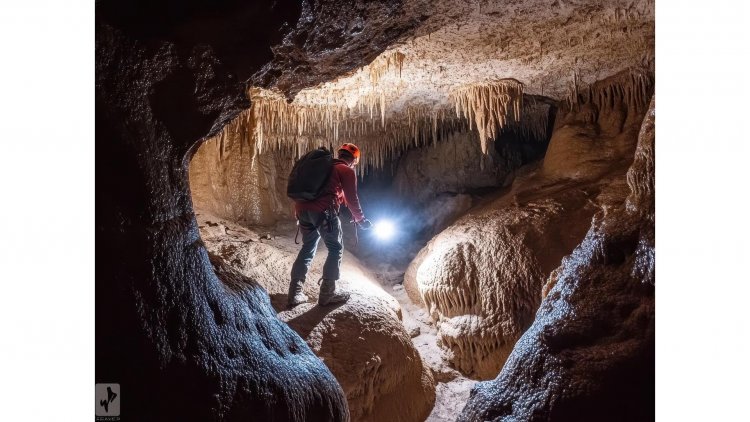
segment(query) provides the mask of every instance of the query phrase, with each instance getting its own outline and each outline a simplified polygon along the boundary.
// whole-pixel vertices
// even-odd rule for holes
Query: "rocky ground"
[[[352,298],[345,307],[369,307],[381,305],[395,315],[400,315],[400,322],[419,356],[435,382],[435,403],[426,421],[454,421],[469,397],[469,392],[475,381],[465,377],[448,365],[448,358],[439,346],[436,328],[425,310],[412,303],[403,286],[404,266],[383,265],[377,266],[369,263],[370,259],[362,262],[346,251],[342,269],[343,287],[354,294]],[[244,227],[199,210],[196,214],[202,237],[209,251],[221,257],[230,265],[244,274],[259,281],[268,291],[272,304],[282,318],[306,340],[320,357],[321,338],[331,334],[320,329],[327,314],[323,312],[316,312],[316,305],[308,303],[291,310],[286,308],[287,272],[296,255],[298,246],[294,244],[295,227],[292,223],[283,222],[271,227]],[[305,284],[305,292],[312,298],[317,298],[317,285],[309,280],[316,280],[326,254],[325,247],[321,244],[308,280]],[[333,308],[330,314],[334,321],[342,319],[347,309]],[[339,377],[334,363],[329,360],[325,364]],[[394,359],[396,355],[384,358],[381,353],[380,359]],[[419,249],[420,245],[412,245],[413,249]],[[338,379],[343,384],[351,382]],[[349,367],[348,372],[358,369]],[[356,367],[358,362],[349,362]],[[343,385],[345,392],[349,389]]]
[[[469,398],[469,391],[476,381],[465,377],[448,365],[448,360],[444,352],[437,344],[438,338],[436,328],[425,310],[413,304],[409,298],[403,286],[403,273],[400,274],[401,283],[393,285],[391,289],[393,297],[397,299],[402,307],[403,322],[423,360],[433,373],[436,383],[436,401],[435,406],[426,421],[431,422],[454,421]],[[376,274],[380,278],[385,274]]]
[[[409,297],[404,287],[404,274],[408,265],[400,264],[398,259],[392,258],[394,252],[390,250],[384,250],[381,256],[393,264],[379,266],[374,264],[375,258],[371,255],[367,255],[363,262],[371,268],[375,277],[385,290],[395,298],[401,306],[404,326],[409,334],[425,365],[430,368],[436,383],[436,400],[435,405],[426,421],[430,422],[449,421],[454,421],[469,398],[469,392],[476,381],[466,377],[449,365],[450,358],[438,344],[439,340],[438,333],[434,323],[425,309],[413,303]],[[405,250],[418,250],[423,244],[423,240],[415,240],[408,245],[404,246]],[[398,249],[395,253],[405,253]]]

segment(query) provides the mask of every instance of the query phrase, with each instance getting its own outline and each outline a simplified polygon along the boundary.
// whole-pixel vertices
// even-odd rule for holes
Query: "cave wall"
[[[401,195],[410,198],[418,203],[424,203],[441,193],[463,193],[469,190],[486,187],[500,186],[505,178],[511,170],[500,161],[500,157],[494,149],[490,149],[488,156],[482,154],[478,135],[476,131],[466,131],[451,134],[444,140],[437,142],[433,145],[412,149],[400,158],[393,184],[396,191]]]
[[[548,282],[548,292],[531,327],[518,342],[498,377],[493,381],[477,383],[458,420],[599,421],[653,420],[655,407],[655,237],[654,192],[655,100],[652,99],[639,134],[634,161],[627,173],[627,180],[612,185],[605,204],[595,217],[585,238],[552,274]]]
[[[292,203],[285,195],[288,176],[295,158],[289,153],[268,149],[256,154],[254,146],[246,142],[253,137],[244,137],[230,130],[203,143],[192,157],[189,168],[190,186],[194,208],[245,225],[271,225],[280,220],[293,218]]]
[[[551,140],[542,162],[526,169],[526,173],[516,178],[508,192],[474,208],[436,236],[419,252],[406,271],[404,285],[412,301],[424,306],[436,324],[440,341],[455,368],[472,378],[491,379],[497,375],[517,341],[530,325],[542,299],[550,275],[584,238],[595,214],[611,202],[618,191],[612,186],[624,186],[626,173],[633,159],[643,118],[647,111],[653,89],[652,76],[647,70],[626,70],[597,82],[575,102],[559,104]]]
[[[309,72],[305,83],[320,83],[328,74],[342,74],[364,63],[414,26],[413,22],[397,16],[401,2],[304,3],[305,10],[296,2],[245,2],[228,0],[213,2],[96,2],[96,321],[96,382],[119,382],[129,404],[123,408],[122,420],[281,420],[300,421],[347,420],[349,416],[344,393],[333,376],[298,335],[276,317],[266,292],[255,281],[240,275],[208,255],[199,236],[188,185],[188,161],[203,139],[215,134],[241,110],[249,107],[243,82],[273,58],[285,59],[286,70]],[[339,30],[339,17],[360,14],[364,20],[359,32]],[[264,72],[265,87],[272,85],[280,73]],[[270,49],[281,42],[287,47],[285,52]],[[342,47],[329,49],[329,42]]]
[[[447,194],[454,195],[507,185],[512,181],[513,172],[521,166],[544,156],[555,119],[556,107],[552,105],[543,103],[530,96],[524,96],[524,103],[533,103],[535,107],[527,106],[523,108],[522,118],[524,123],[508,125],[500,131],[486,155],[482,153],[481,146],[476,128],[455,132],[450,132],[447,137],[429,145],[411,149],[398,160],[392,187],[401,195],[419,204],[426,204],[437,196]],[[527,124],[533,125],[538,119],[543,121],[541,130],[531,133]]]

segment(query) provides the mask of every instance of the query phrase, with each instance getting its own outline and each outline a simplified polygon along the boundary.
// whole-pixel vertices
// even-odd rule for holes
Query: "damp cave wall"
[[[399,1],[338,3],[244,2],[227,0],[215,2],[103,1],[96,3],[96,263],[96,382],[119,382],[129,404],[123,408],[122,420],[347,420],[348,411],[342,390],[330,372],[291,329],[277,319],[263,288],[209,257],[199,237],[188,186],[188,161],[202,139],[215,133],[248,104],[245,81],[254,76],[262,86],[277,85],[289,93],[358,67],[417,25],[411,20],[398,18]],[[365,22],[356,32],[342,28],[339,22],[356,19]],[[329,42],[341,47],[328,49]]]

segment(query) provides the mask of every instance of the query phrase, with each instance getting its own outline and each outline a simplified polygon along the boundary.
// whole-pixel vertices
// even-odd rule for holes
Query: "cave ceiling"
[[[524,93],[547,96],[558,100],[566,97],[574,86],[584,86],[628,67],[653,67],[654,37],[654,1],[617,1],[523,0],[489,2],[407,1],[385,15],[376,18],[411,23],[414,27],[366,66],[358,68],[331,81],[302,89],[303,78],[291,83],[289,75],[279,77],[273,85],[263,87],[277,90],[299,105],[332,105],[363,108],[371,113],[371,107],[383,108],[386,119],[403,113],[410,107],[420,106],[432,108],[453,107],[451,93],[465,86],[512,78],[522,83]],[[326,61],[335,56],[336,45],[330,50],[296,58],[298,63],[307,61],[310,69],[325,67]],[[342,23],[342,31],[368,30],[367,24],[388,28],[387,23],[375,22],[362,10],[363,24],[356,17]],[[290,60],[284,53],[279,53],[275,62]],[[262,70],[253,80],[263,80]]]
[[[630,68],[632,81],[648,79],[654,65],[654,5],[652,0],[610,1],[525,0],[498,2],[458,1],[388,0],[384,3],[357,2],[353,8],[344,10],[336,2],[303,3],[298,21],[273,48],[274,58],[250,78],[246,91],[252,105],[227,126],[221,139],[236,133],[256,154],[269,147],[294,151],[298,156],[316,146],[332,146],[341,142],[354,142],[367,152],[361,167],[379,168],[412,146],[423,146],[445,138],[450,133],[475,130],[484,155],[498,135],[509,127],[539,139],[547,129],[550,103],[567,99],[576,102],[594,82]],[[353,60],[368,51],[366,61]]]

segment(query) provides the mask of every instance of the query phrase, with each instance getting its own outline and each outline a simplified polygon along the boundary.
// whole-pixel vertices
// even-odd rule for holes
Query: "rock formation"
[[[251,279],[260,280],[261,285],[267,290],[282,320],[303,337],[318,357],[320,357],[342,386],[348,402],[352,421],[423,421],[430,412],[435,400],[435,385],[431,372],[423,363],[401,321],[401,308],[393,298],[382,290],[371,274],[349,253],[345,252],[340,286],[354,295],[348,303],[334,308],[321,308],[312,303],[307,303],[288,310],[286,306],[289,272],[298,248],[292,241],[293,225],[282,225],[259,232],[200,212],[198,218],[203,238],[208,250]],[[318,281],[326,251],[322,246],[314,260],[304,288],[307,295],[314,300],[318,295]]]
[[[379,52],[413,26],[399,19],[364,21],[360,32],[335,33],[341,15],[354,14],[364,3],[320,4],[299,20],[299,3],[243,2],[228,0],[208,3],[186,1],[176,10],[171,2],[98,2],[96,6],[96,258],[97,262],[96,321],[96,382],[119,382],[128,398],[127,420],[347,420],[349,415],[344,394],[332,374],[289,327],[277,319],[265,292],[258,284],[225,270],[215,271],[200,240],[189,193],[187,164],[200,140],[215,133],[236,114],[249,106],[243,82],[273,58],[270,46],[304,32],[313,39],[296,48],[293,69],[326,67],[326,71],[310,72],[305,82],[314,84],[332,74],[345,73]],[[307,54],[336,63],[307,66],[301,56]],[[366,3],[384,12],[398,6],[396,2]],[[264,80],[271,85],[279,75],[267,71]],[[329,41],[347,47],[332,52],[326,45]],[[294,38],[285,45],[295,46]]]
[[[502,166],[499,156],[492,148],[487,156],[482,153],[476,132],[470,131],[452,134],[445,140],[434,145],[411,150],[400,159],[394,182],[394,188],[399,194],[409,198],[416,203],[425,203],[442,193],[464,193],[472,189],[500,186],[511,169]],[[483,169],[478,170],[481,162]]]
[[[292,218],[292,211],[285,193],[287,178],[293,163],[293,157],[280,151],[265,151],[258,154],[252,145],[246,145],[245,140],[250,138],[241,136],[230,128],[220,135],[205,142],[200,146],[190,161],[189,171],[191,192],[194,206],[217,216],[246,225],[272,225],[281,220]]]
[[[612,186],[607,202],[597,214],[584,240],[563,262],[550,279],[551,289],[542,303],[534,323],[517,343],[500,374],[495,380],[477,384],[458,420],[596,421],[605,420],[618,421],[651,420],[654,414],[654,340],[655,336],[654,267],[655,259],[653,175],[655,110],[653,99],[640,133],[634,162],[627,174],[627,185],[622,180]]]
[[[435,403],[435,383],[431,371],[425,366],[400,320],[384,305],[364,296],[356,296],[345,305],[330,312],[310,304],[301,305],[293,310],[282,313],[280,317],[300,334],[308,333],[305,339],[313,350],[326,364],[342,386],[347,397],[352,420],[377,422],[382,421],[424,421],[431,411]]]
[[[409,150],[398,161],[391,187],[401,201],[412,213],[409,224],[409,231],[430,238],[441,231],[469,209],[475,202],[475,194],[494,190],[511,183],[519,167],[542,157],[548,145],[556,108],[535,97],[527,96],[524,100],[524,118],[541,120],[537,125],[546,129],[535,132],[526,132],[527,126],[511,125],[502,130],[487,153],[483,154],[476,130],[452,133],[442,140],[431,145]]]
[[[539,169],[516,179],[510,192],[473,210],[431,240],[411,264],[405,276],[405,286],[412,300],[425,305],[437,324],[443,345],[452,353],[452,364],[463,373],[488,380],[497,374],[517,340],[530,324],[542,298],[543,287],[549,275],[583,238],[594,214],[609,199],[607,187],[618,177],[623,178],[635,148],[640,122],[646,110],[652,87],[648,74],[638,71],[626,71],[596,83],[586,91],[587,98],[572,106],[561,106],[547,153]],[[590,99],[602,92],[612,95],[599,102]],[[573,156],[576,165],[568,165]]]

